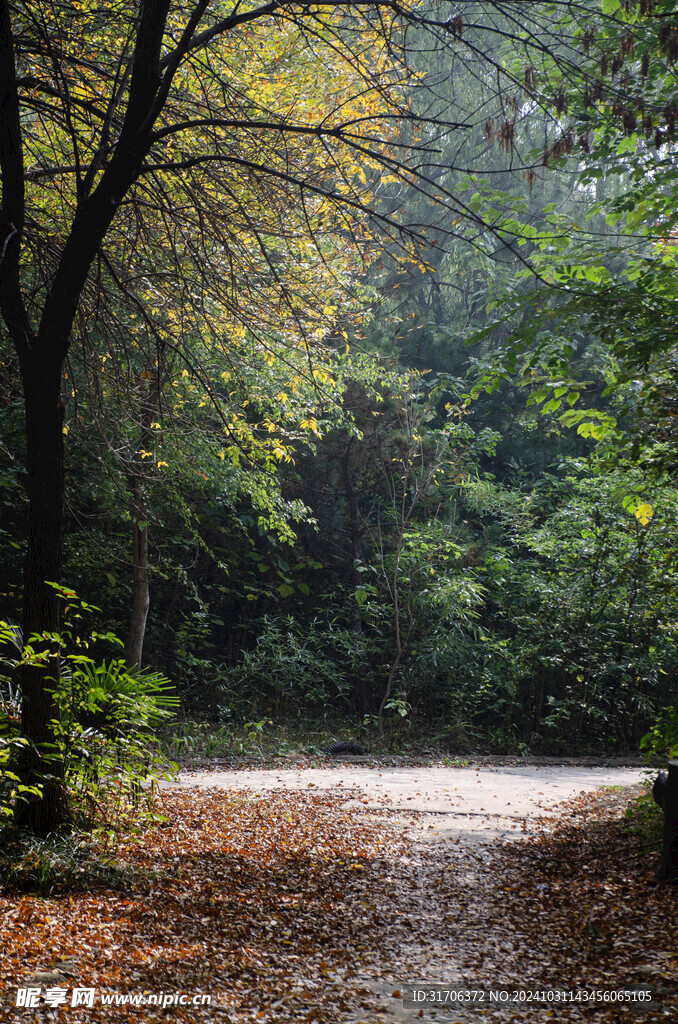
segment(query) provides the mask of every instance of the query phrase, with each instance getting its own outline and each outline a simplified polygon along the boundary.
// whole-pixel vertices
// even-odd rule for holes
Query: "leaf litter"
[[[678,1020],[678,888],[658,886],[653,879],[659,853],[648,847],[646,831],[623,814],[641,787],[624,791],[588,793],[560,806],[558,815],[525,821],[526,835],[516,840],[469,846],[465,839],[419,847],[418,861],[402,866],[399,879],[401,896],[386,928],[386,948],[374,966],[373,985],[384,995],[382,1021],[526,1021],[617,1022],[635,1020],[644,1024]],[[439,984],[470,992],[494,990],[509,993],[507,1005],[463,1004],[454,1012],[444,1007],[406,1011],[387,991],[399,992],[406,981]],[[620,991],[652,989],[652,1004],[617,1001]],[[573,1002],[547,1002],[554,990],[575,994]],[[546,994],[543,1002],[530,1002],[529,997],[513,996],[521,990]]]
[[[263,795],[192,789],[163,794],[165,823],[120,832],[105,852],[125,869],[126,887],[93,885],[91,891],[44,895],[6,893],[0,900],[3,922],[0,938],[2,989],[0,1018],[42,1021],[215,1021],[238,1024],[254,1021],[313,1021],[352,1024],[405,1021],[593,1021],[611,1024],[632,1019],[644,1024],[678,1019],[677,888],[656,886],[652,875],[657,858],[622,813],[629,793],[583,794],[553,817],[529,821],[529,834],[517,841],[470,846],[462,840],[428,841],[393,815],[342,805],[350,793],[276,791]],[[652,1006],[610,1002],[406,1009],[401,998],[406,981],[445,983],[455,988],[608,991],[652,988]],[[109,1006],[13,1009],[17,986],[41,974],[66,986],[91,987],[102,993],[207,993],[210,1006]]]

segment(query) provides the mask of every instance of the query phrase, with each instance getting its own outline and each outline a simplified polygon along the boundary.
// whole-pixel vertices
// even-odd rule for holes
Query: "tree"
[[[386,56],[386,35],[363,18],[357,44],[342,27],[345,4],[327,4],[321,12],[273,3],[227,13],[202,0],[184,16],[166,0],[143,0],[136,9],[101,8],[91,13],[78,8],[2,3],[0,10],[0,97],[4,114],[0,132],[2,184],[0,308],[20,365],[26,415],[28,496],[30,502],[23,613],[25,637],[58,631],[58,599],[46,582],[60,579],[63,536],[64,428],[63,371],[76,323],[86,335],[101,297],[115,291],[117,301],[138,312],[158,347],[172,343],[171,333],[160,328],[158,313],[147,301],[149,288],[163,290],[149,264],[156,214],[164,229],[165,284],[192,282],[191,308],[204,316],[217,314],[220,326],[257,327],[261,346],[267,342],[266,322],[276,315],[289,330],[303,325],[306,335],[323,320],[312,312],[318,291],[310,285],[312,274],[337,275],[342,270],[325,245],[321,217],[332,218],[334,209],[366,208],[361,182],[354,186],[342,150],[361,151],[369,138],[370,103],[382,104],[378,116],[402,113],[379,78]],[[56,657],[46,657],[44,667],[26,669],[23,681],[22,729],[35,745],[49,745],[54,708],[52,689],[59,668]],[[43,801],[29,807],[30,825],[45,831],[62,822],[65,814],[59,764],[54,763]],[[328,105],[317,110],[308,87],[316,71],[328,86]],[[290,48],[297,59],[303,42],[311,54],[292,73],[286,65]],[[304,91],[299,97],[288,88],[288,77],[298,72]],[[131,263],[143,283],[139,289],[121,268]],[[242,79],[246,58],[255,64],[246,83]],[[266,56],[257,60],[247,54],[261,45]],[[338,61],[345,74],[328,83]],[[361,110],[364,128],[354,133]],[[276,77],[265,74],[273,66],[280,68]]]
[[[558,135],[543,147],[542,163],[549,173],[575,161],[579,193],[599,228],[567,211],[565,217],[554,212],[537,220],[526,218],[524,200],[497,197],[504,232],[529,254],[529,272],[521,272],[518,292],[513,284],[500,295],[491,332],[511,324],[511,336],[487,359],[488,372],[481,384],[492,392],[501,379],[520,379],[531,391],[530,401],[561,426],[572,427],[591,442],[600,442],[597,469],[596,500],[611,486],[616,510],[612,520],[634,515],[640,537],[659,508],[675,501],[675,433],[672,423],[676,400],[676,225],[678,170],[676,146],[678,43],[675,3],[664,0],[605,0],[599,5],[573,6],[568,15],[571,37],[580,41],[579,88],[554,64],[535,85],[535,95],[559,117]],[[648,613],[625,666],[620,657],[608,658],[610,683],[621,707],[630,688],[639,706],[649,689],[641,671],[626,667],[643,664],[646,649],[654,654],[670,631],[671,616],[664,598],[661,619]],[[651,588],[640,571],[632,575],[626,615],[617,621],[627,635]],[[654,581],[671,589],[675,547],[665,531]],[[578,652],[570,646],[563,663],[577,666]],[[659,686],[653,696],[655,712],[668,691]],[[514,75],[526,66],[524,57],[511,58]],[[602,668],[604,645],[597,643],[595,660]],[[640,569],[649,554],[639,546]],[[581,645],[582,623],[572,633]],[[635,723],[628,736],[635,739]]]
[[[622,386],[659,354],[670,351],[675,344],[675,244],[678,174],[676,156],[678,29],[672,0],[605,0],[599,5],[587,5],[571,12],[569,24],[573,39],[580,40],[580,80],[586,85],[578,90],[555,63],[536,87],[541,101],[560,117],[558,137],[543,148],[543,165],[558,170],[568,158],[576,162],[579,195],[595,200],[587,214],[597,218],[598,231],[572,215],[543,217],[540,223],[526,221],[518,202],[503,219],[503,229],[531,251],[531,269],[538,279],[529,301],[529,323],[516,329],[514,341],[506,346],[505,370],[521,369],[525,376],[544,384],[535,395],[549,413],[561,412],[564,424],[583,425],[582,432],[600,436],[612,425],[604,410],[590,411],[575,409],[580,392],[571,372],[573,359],[587,338],[600,338],[615,360],[607,368]],[[504,322],[509,318],[505,304],[500,313]]]
[[[382,212],[374,205],[374,185],[392,176],[430,193],[443,211],[462,215],[475,228],[483,220],[439,184],[425,149],[468,120],[454,123],[434,92],[427,114],[413,113],[408,91],[426,88],[407,54],[418,46],[475,52],[497,27],[490,15],[510,11],[513,19],[509,36],[523,40],[515,3],[462,3],[452,16],[434,2],[429,10],[410,3],[331,0],[314,6],[278,1],[243,6],[198,0],[186,11],[166,0],[83,9],[80,4],[0,0],[0,171],[2,176],[0,310],[21,371],[26,422],[29,513],[23,615],[25,636],[43,635],[44,664],[27,668],[23,680],[22,730],[38,748],[50,743],[59,656],[49,645],[58,629],[58,598],[46,582],[59,580],[63,541],[65,366],[74,343],[106,325],[111,312],[130,327],[142,323],[160,366],[163,348],[178,350],[196,377],[205,379],[183,345],[187,336],[211,337],[215,349],[230,335],[230,358],[237,363],[239,344],[268,360],[307,359],[306,384],[318,388],[310,356],[329,324],[356,265],[375,243],[375,229],[414,265],[425,234],[401,206]],[[58,762],[54,764],[41,801],[27,808],[30,826],[45,831],[62,823],[66,814]],[[259,451],[263,428],[254,430],[246,415],[223,417],[230,445],[248,459]],[[538,56],[556,39],[557,23],[530,43]],[[515,105],[498,126],[509,149]],[[570,4],[536,5],[547,20]],[[412,130],[408,145],[396,139],[396,127],[406,122]],[[112,344],[125,346],[120,332],[111,331]],[[211,400],[220,398],[210,381],[204,382]],[[40,767],[35,753],[28,774]],[[512,89],[522,87],[509,72]]]

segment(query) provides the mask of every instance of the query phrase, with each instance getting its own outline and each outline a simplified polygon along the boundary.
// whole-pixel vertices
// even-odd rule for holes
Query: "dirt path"
[[[559,813],[559,806],[568,799],[606,787],[624,788],[630,796],[644,776],[643,769],[564,766],[386,768],[359,763],[325,768],[236,771],[204,771],[183,774],[180,785],[247,790],[256,794],[272,790],[331,790],[348,805],[364,807],[365,816],[385,818],[406,829],[411,848],[375,886],[375,899],[387,909],[378,950],[365,955],[349,985],[362,994],[363,1010],[346,1016],[346,1024],[414,1024],[421,1021],[476,1024],[480,1021],[510,1021],[581,1020],[575,1008],[554,1017],[552,1007],[519,1008],[517,1013],[502,1007],[483,1005],[449,1008],[403,1005],[407,983],[441,983],[454,988],[476,988],[491,978],[498,987],[530,983],[530,971],[539,961],[539,949],[523,953],[524,976],[520,981],[505,971],[506,960],[517,961],[510,932],[492,926],[492,908],[501,897],[488,866],[499,841],[525,836],[540,822]],[[638,1019],[647,1022],[651,1015],[640,1013]],[[624,793],[615,796],[623,803]]]
[[[584,766],[438,767],[397,768],[371,767],[357,763],[324,768],[217,771],[200,771],[182,774],[180,785],[249,790],[255,792],[278,789],[333,790],[346,794],[346,803],[363,805],[373,811],[383,811],[415,828],[418,835],[427,841],[463,839],[470,844],[525,834],[531,819],[550,815],[562,802],[580,794],[604,787],[632,786],[645,776],[640,768],[592,768]]]

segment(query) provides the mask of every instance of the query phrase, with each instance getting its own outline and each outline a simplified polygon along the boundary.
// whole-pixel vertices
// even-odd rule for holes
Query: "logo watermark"
[[[18,988],[16,996],[15,1006],[23,1008],[44,1007],[52,1008],[63,1007],[92,1007],[96,1005],[109,1006],[157,1006],[164,1008],[175,1006],[211,1006],[212,996],[205,993],[166,992],[98,992],[93,988],[77,988],[70,989],[58,986],[42,987],[36,986]]]

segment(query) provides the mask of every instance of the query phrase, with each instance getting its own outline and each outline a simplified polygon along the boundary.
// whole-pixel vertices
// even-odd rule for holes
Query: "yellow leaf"
[[[317,421],[314,417],[310,417],[302,420],[300,424],[301,429],[307,429],[319,436],[318,425]]]
[[[653,507],[647,503],[641,503],[635,510],[635,515],[642,525],[647,525],[653,515]]]

